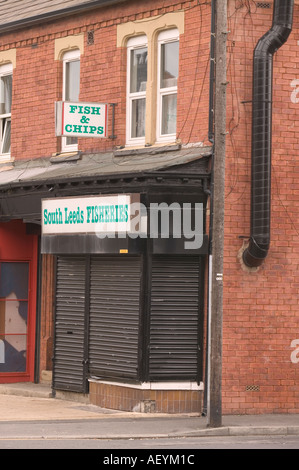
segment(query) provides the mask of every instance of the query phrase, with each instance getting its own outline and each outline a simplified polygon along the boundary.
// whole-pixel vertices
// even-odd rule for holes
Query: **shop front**
[[[36,226],[41,228],[40,248],[42,257],[53,257],[55,267],[52,273],[42,272],[42,279],[54,275],[53,300],[54,308],[52,366],[52,386],[54,394],[65,392],[89,394],[90,402],[103,407],[125,410],[167,412],[200,411],[203,389],[204,277],[208,240],[205,230],[209,156],[199,152],[160,154],[161,160],[147,156],[126,158],[126,172],[112,154],[109,167],[104,170],[96,156],[92,158],[93,168],[87,168],[92,159],[81,158],[71,163],[49,164],[46,170],[47,180],[41,172],[36,175],[24,172],[25,181],[16,183],[6,200],[6,207],[16,214],[23,211],[23,221],[28,215],[25,202],[16,210],[17,195],[21,193],[35,199],[31,211]],[[135,171],[141,161],[143,171]],[[40,290],[39,295],[42,303],[44,293]]]

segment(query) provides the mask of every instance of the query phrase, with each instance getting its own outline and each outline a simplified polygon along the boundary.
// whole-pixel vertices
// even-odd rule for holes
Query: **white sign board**
[[[55,105],[56,129],[56,136],[83,137],[107,138],[108,132],[107,126],[108,114],[108,104],[96,103],[61,102],[56,102]]]
[[[118,195],[96,196],[91,196],[64,198],[55,198],[42,200],[42,235],[86,233],[100,234],[109,233],[126,233],[130,232],[131,212],[131,195],[124,194]]]

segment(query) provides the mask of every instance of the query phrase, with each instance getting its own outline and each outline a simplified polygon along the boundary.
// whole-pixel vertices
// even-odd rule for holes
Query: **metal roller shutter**
[[[152,290],[151,305],[149,370],[150,380],[197,380],[198,374],[198,339],[199,305],[199,257],[157,256],[153,258],[152,271]]]
[[[79,392],[86,392],[86,382],[84,374],[84,346],[85,324],[85,285],[86,257],[58,257],[57,262],[56,308],[55,337],[54,357],[53,380],[53,388],[59,390],[65,390]]]
[[[89,339],[89,373],[101,377],[136,379],[138,366],[138,349],[140,294],[140,284],[141,270],[140,257],[122,257],[91,257],[91,275]]]

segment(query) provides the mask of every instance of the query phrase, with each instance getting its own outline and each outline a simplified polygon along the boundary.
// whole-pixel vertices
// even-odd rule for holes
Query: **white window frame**
[[[134,100],[139,99],[145,99],[145,107],[146,105],[146,92],[147,84],[144,91],[133,93],[132,94],[130,90],[131,76],[131,54],[132,50],[140,49],[144,48],[148,48],[148,42],[146,34],[141,36],[133,37],[128,40],[127,45],[127,104],[126,123],[127,121],[126,130],[126,143],[128,146],[137,145],[145,145],[145,136],[133,138],[132,135],[132,105]],[[146,126],[146,123],[143,125]]]
[[[80,61],[80,50],[78,49],[74,49],[64,53],[62,58],[63,66],[63,85],[62,100],[66,102],[66,68],[68,63],[74,61]],[[68,144],[67,141],[67,137],[62,137],[61,140],[61,151],[64,152],[69,152],[78,151],[78,143],[74,144]],[[80,81],[80,76],[79,79]]]
[[[7,130],[7,126],[5,125],[7,122],[11,122],[11,112],[9,113],[1,114],[1,108],[0,111],[0,159],[2,160],[9,159],[12,152],[8,152],[4,153],[2,152],[4,140],[5,140],[5,135]],[[11,75],[12,77],[13,73],[13,65],[10,63],[0,66],[0,77]],[[3,120],[4,122],[4,129],[3,134],[2,136],[3,124]]]
[[[157,143],[168,142],[172,142],[176,140],[176,133],[170,134],[162,134],[162,101],[164,96],[169,95],[177,95],[177,84],[176,86],[161,88],[161,55],[162,45],[168,43],[175,42],[179,41],[179,33],[178,29],[169,29],[171,30],[166,30],[159,33],[157,42],[158,44],[157,67],[157,114],[156,141]]]

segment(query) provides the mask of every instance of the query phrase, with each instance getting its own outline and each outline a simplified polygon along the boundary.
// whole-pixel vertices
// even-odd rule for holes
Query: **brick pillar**
[[[41,294],[41,327],[40,350],[40,375],[42,379],[45,375],[45,371],[52,371],[53,342],[54,328],[54,255],[42,255],[42,271]]]

